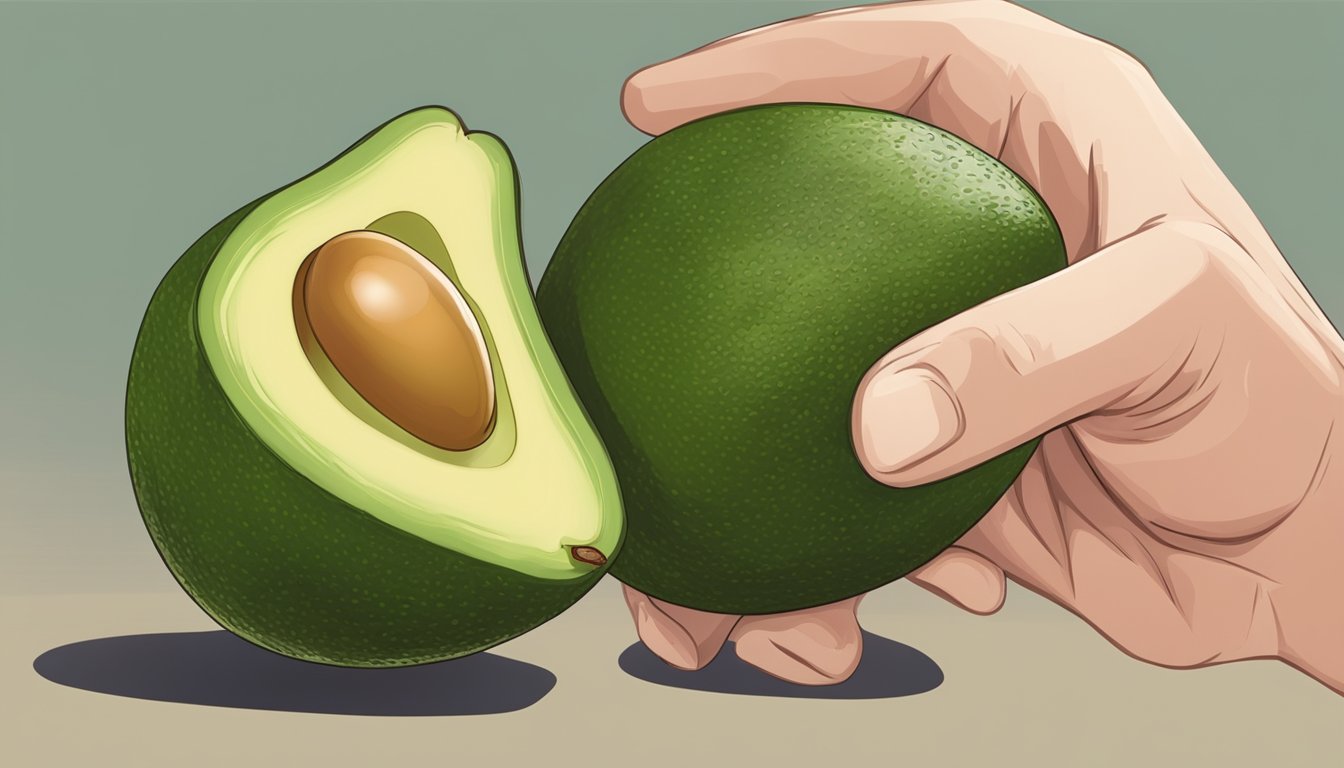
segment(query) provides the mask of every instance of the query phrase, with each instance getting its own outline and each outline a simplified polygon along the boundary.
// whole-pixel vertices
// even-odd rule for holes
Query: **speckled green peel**
[[[338,497],[333,476],[301,471],[281,457],[228,397],[205,351],[198,321],[203,280],[231,239],[261,207],[280,194],[307,201],[299,209],[320,214],[323,196],[307,194],[330,181],[339,159],[320,171],[243,208],[212,228],[173,266],[151,299],[133,354],[126,401],[127,448],[132,479],[145,523],[166,564],[192,598],[220,624],[262,647],[302,659],[338,665],[372,667],[417,664],[467,655],[520,635],[563,611],[596,583],[606,569],[576,559],[569,565],[517,566],[511,549],[498,556],[480,547],[459,549],[429,540]],[[531,363],[504,371],[515,394],[516,440],[522,447],[544,429],[564,429],[575,454],[538,472],[571,465],[601,502],[591,510],[597,532],[572,545],[597,546],[609,559],[618,553],[620,530],[619,492],[607,458],[559,368],[535,314],[517,242],[516,192],[511,163],[502,145],[489,136],[487,143],[499,198],[489,202],[495,244],[489,253],[453,253],[453,258],[502,258],[510,306],[472,305],[495,340],[513,323],[524,325],[507,332],[527,348],[510,353]],[[458,124],[447,110],[428,108],[390,122],[341,157],[401,129],[437,120]],[[527,420],[516,399],[525,376],[544,379],[531,388],[550,397],[544,423]],[[500,472],[524,452],[516,446],[484,463],[462,462],[453,472]],[[367,439],[406,449],[382,433],[386,426],[370,425]],[[462,492],[449,483],[440,489],[445,499],[456,500]],[[394,207],[366,219],[369,223],[404,209]],[[491,503],[488,494],[462,503]],[[492,361],[503,359],[491,340]],[[504,504],[497,514],[518,514]],[[349,183],[366,183],[358,174]]]
[[[817,105],[754,107],[693,122],[649,142],[612,173],[584,204],[562,240],[538,290],[538,304],[557,352],[616,465],[627,516],[627,539],[612,573],[633,587],[670,602],[718,612],[757,614],[800,609],[860,594],[907,574],[949,545],[979,520],[1015,479],[1035,446],[1034,440],[947,480],[909,489],[891,489],[868,477],[854,455],[850,432],[851,405],[859,379],[878,358],[902,340],[956,313],[1064,267],[1065,254],[1059,230],[1040,198],[1010,170],[954,136],[912,119],[865,109]]]

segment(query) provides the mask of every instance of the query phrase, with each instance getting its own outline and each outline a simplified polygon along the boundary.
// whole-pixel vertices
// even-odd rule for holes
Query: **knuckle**
[[[1206,222],[1191,220],[1171,220],[1163,224],[1169,231],[1198,246],[1200,250],[1215,258],[1225,258],[1242,249],[1224,229]]]
[[[1145,77],[1149,75],[1149,71],[1139,58],[1132,53],[1110,42],[1097,40],[1100,47],[1100,55],[1115,67],[1125,70],[1130,70],[1137,73],[1142,73]]]
[[[1121,58],[1114,63],[1114,69],[1130,87],[1132,91],[1139,93],[1153,93],[1159,91],[1155,78],[1152,73],[1142,61],[1128,52],[1120,52]]]
[[[1049,348],[1044,342],[1023,331],[1009,319],[982,322],[972,327],[960,329],[950,334],[946,341],[951,350],[958,352],[964,361],[963,368],[994,372],[996,381],[1009,377],[1022,378],[1029,376],[1049,361]],[[948,381],[953,387],[959,386],[957,381]]]
[[[1079,59],[1094,63],[1099,70],[1108,70],[1131,80],[1149,84],[1153,79],[1151,72],[1136,55],[1111,42],[1098,38],[1077,33],[1076,54]]]
[[[980,18],[992,18],[999,21],[1010,22],[1021,25],[1038,25],[1044,22],[1043,17],[1015,3],[998,0],[969,0],[967,8]]]
[[[1193,221],[1164,223],[1175,242],[1163,255],[1168,261],[1168,268],[1175,269],[1187,276],[1183,292],[1200,300],[1220,303],[1230,299],[1241,300],[1247,271],[1254,264],[1248,263],[1250,258],[1224,230],[1211,224]]]

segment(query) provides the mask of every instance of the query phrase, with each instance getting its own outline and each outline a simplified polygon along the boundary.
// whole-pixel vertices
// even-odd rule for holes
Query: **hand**
[[[798,101],[853,104],[905,114],[951,131],[1007,164],[1039,192],[1060,223],[1071,265],[1058,274],[983,303],[900,344],[871,368],[854,398],[853,440],[866,471],[888,486],[905,487],[948,477],[1040,434],[1044,439],[1013,487],[969,534],[909,578],[976,614],[993,613],[1004,601],[1005,575],[1081,616],[1127,654],[1159,665],[1185,668],[1248,658],[1280,658],[1344,693],[1344,559],[1336,550],[1344,541],[1344,342],[1295,276],[1255,216],[1135,58],[1004,1],[957,0],[862,7],[795,19],[732,37],[636,73],[623,90],[623,109],[632,124],[654,135],[706,114],[759,103]],[[741,619],[671,606],[626,589],[640,636],[650,648],[677,667],[702,667],[730,637],[745,660],[779,677],[805,683],[838,682],[854,671],[860,652],[856,598],[812,611]]]

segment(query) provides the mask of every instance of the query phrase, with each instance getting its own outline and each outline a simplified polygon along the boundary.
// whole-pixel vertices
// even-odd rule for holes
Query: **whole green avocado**
[[[890,583],[925,563],[971,528],[1009,487],[1035,448],[1035,439],[951,478],[909,489],[888,488],[867,475],[853,452],[850,411],[857,386],[870,365],[902,340],[963,310],[1063,268],[1067,259],[1060,232],[1045,204],[1021,178],[991,157],[945,131],[904,116],[861,108],[814,104],[782,104],[747,108],[693,121],[647,142],[603,181],[578,212],[554,254],[538,290],[538,307],[562,364],[614,462],[627,519],[626,538],[611,573],[638,590],[675,604],[724,613],[757,614],[795,610],[843,599]]]

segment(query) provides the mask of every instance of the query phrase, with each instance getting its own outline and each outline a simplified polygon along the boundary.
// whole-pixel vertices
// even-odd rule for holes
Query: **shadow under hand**
[[[428,665],[381,669],[343,668],[296,660],[265,650],[223,630],[122,636],[88,640],[54,648],[40,655],[32,664],[36,672],[49,681],[79,689],[134,698],[211,706],[312,713],[387,716],[436,716],[493,714],[520,710],[537,702],[555,686],[556,676],[541,667],[486,653]]]
[[[898,697],[924,693],[939,686],[944,678],[941,668],[929,657],[917,649],[864,631],[862,659],[854,674],[843,683],[825,686],[812,686],[790,683],[771,676],[739,659],[731,642],[726,644],[714,660],[699,671],[686,671],[670,666],[638,642],[627,648],[617,660],[620,668],[633,677],[656,684],[692,690],[745,695],[825,699],[869,699]]]

